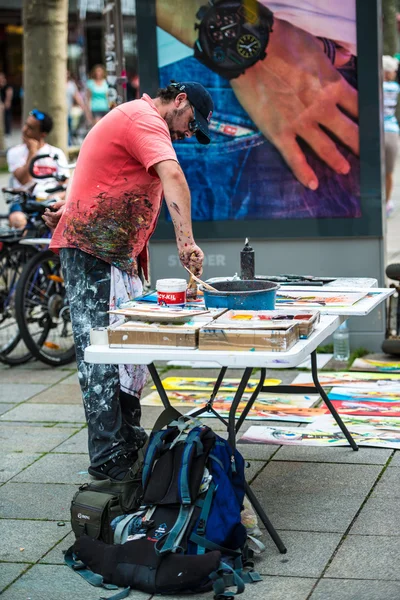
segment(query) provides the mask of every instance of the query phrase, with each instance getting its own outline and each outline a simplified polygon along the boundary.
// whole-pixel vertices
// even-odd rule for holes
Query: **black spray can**
[[[249,245],[249,241],[246,237],[245,245],[240,255],[241,277],[242,280],[253,280],[255,276],[255,254],[253,248]]]

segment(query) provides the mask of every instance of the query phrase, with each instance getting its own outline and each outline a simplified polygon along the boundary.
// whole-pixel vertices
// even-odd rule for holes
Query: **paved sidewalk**
[[[241,450],[250,463],[248,476],[253,488],[288,547],[287,555],[280,555],[268,537],[267,550],[257,562],[257,568],[263,577],[263,582],[246,588],[243,599],[261,597],[265,600],[380,600],[400,597],[400,572],[398,568],[400,549],[400,527],[395,516],[400,508],[400,458],[394,450],[361,448],[357,453],[348,448],[309,448],[242,445]],[[75,369],[51,369],[35,362],[16,369],[0,368],[1,387],[0,396],[0,452],[2,457],[0,475],[0,585],[5,600],[88,600],[111,595],[90,586],[64,565],[62,551],[73,542],[69,524],[69,503],[78,485],[88,480],[88,464],[85,423]],[[143,420],[145,428],[150,428],[160,410],[154,407],[145,407]],[[274,371],[269,374],[290,383],[297,371]],[[189,369],[168,371],[168,375],[189,375]],[[132,592],[132,597],[148,598],[147,594]],[[217,421],[212,426],[221,431],[222,425]],[[214,375],[214,370],[203,371],[203,375]]]
[[[255,565],[264,578],[262,582],[246,588],[243,599],[260,598],[267,600],[385,600],[400,598],[400,525],[397,517],[400,507],[400,453],[391,450],[362,448],[358,453],[348,448],[309,448],[242,445],[241,449],[250,464],[248,479],[288,548],[287,555],[280,555],[268,537],[267,550]],[[77,486],[88,480],[88,463],[85,422],[75,368],[54,369],[38,363],[30,364],[12,369],[0,365],[0,589],[5,600],[89,600],[114,594],[93,588],[64,565],[62,552],[73,542],[69,524],[69,505]],[[400,169],[395,192],[396,211],[388,222],[388,262],[400,261],[400,246],[398,235],[400,224]],[[150,429],[160,411],[153,407],[145,407],[143,419],[144,428]],[[296,371],[273,371],[268,374],[289,383],[295,378]],[[149,595],[132,591],[130,597],[145,600]],[[188,370],[176,370],[167,374],[190,375]],[[218,421],[212,425],[219,431],[223,428]],[[215,372],[208,370],[202,374],[212,376]],[[201,596],[209,600],[211,594]]]

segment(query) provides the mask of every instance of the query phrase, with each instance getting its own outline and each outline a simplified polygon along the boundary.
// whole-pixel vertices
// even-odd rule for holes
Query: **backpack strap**
[[[190,495],[189,478],[189,468],[192,456],[195,450],[197,457],[203,453],[203,446],[200,435],[202,429],[196,427],[188,433],[185,442],[185,447],[182,458],[182,461],[179,474],[179,489],[178,491],[180,499],[183,505],[191,504],[192,500]]]
[[[158,451],[163,445],[163,440],[165,436],[169,433],[169,430],[163,430],[155,433],[150,441],[148,445],[144,462],[143,466],[142,479],[142,484],[143,488],[145,488],[151,473],[154,462]]]
[[[197,535],[204,536],[205,534],[207,522],[211,508],[213,498],[216,487],[215,482],[211,481],[202,505],[202,507],[198,523],[196,530]],[[204,554],[206,549],[204,546],[197,545],[197,554]]]
[[[213,582],[214,600],[223,600],[244,592],[245,587],[245,583],[238,573],[234,569],[222,561],[217,571],[212,572],[209,576]],[[232,585],[236,585],[236,592],[226,591],[226,588]],[[229,578],[225,577],[229,574]]]
[[[119,590],[117,585],[104,583],[103,577],[100,575],[95,573],[85,566],[81,561],[77,561],[74,554],[71,546],[64,554],[64,561],[71,569],[75,571],[90,584],[95,587],[102,587],[107,590]],[[123,589],[119,592],[107,598],[107,600],[121,600],[130,594],[130,587]]]
[[[155,551],[158,556],[168,553],[177,551],[181,540],[191,519],[194,510],[194,506],[188,505],[181,505],[177,519],[173,527],[156,542],[154,546]],[[161,548],[159,546],[160,542],[164,542]]]
[[[223,554],[235,558],[241,556],[241,552],[227,548],[226,548],[207,539],[206,538],[195,533],[192,533],[188,539],[199,546],[203,547],[208,550],[218,550]]]

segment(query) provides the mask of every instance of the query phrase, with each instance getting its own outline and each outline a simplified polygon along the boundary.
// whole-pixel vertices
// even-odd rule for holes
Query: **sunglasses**
[[[46,116],[45,113],[42,112],[36,109],[34,109],[29,112],[29,115],[35,117],[37,120],[42,121],[44,120]]]
[[[188,128],[191,133],[196,133],[199,129],[199,125],[195,118],[188,123]],[[195,115],[195,110],[192,104],[190,103],[189,103],[194,115]]]

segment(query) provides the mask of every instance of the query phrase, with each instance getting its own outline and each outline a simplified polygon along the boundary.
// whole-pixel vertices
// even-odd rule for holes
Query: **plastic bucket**
[[[208,290],[202,286],[199,286],[204,295],[204,300],[207,308],[224,308],[236,310],[271,310],[275,308],[276,292],[280,287],[277,283],[259,280],[242,280],[230,281],[226,280],[211,283],[216,288],[216,292]]]
[[[157,301],[159,305],[172,307],[174,308],[185,307],[186,301],[186,297],[187,281],[184,279],[177,279],[171,278],[169,279],[165,279],[157,280],[156,284],[157,296]]]

